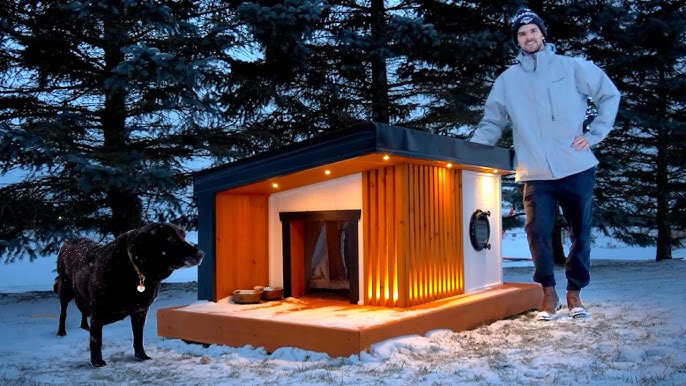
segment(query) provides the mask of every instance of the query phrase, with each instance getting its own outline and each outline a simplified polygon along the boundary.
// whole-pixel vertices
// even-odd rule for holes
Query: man
[[[590,148],[605,138],[611,129],[617,113],[620,95],[614,84],[600,68],[587,61],[555,54],[553,45],[546,42],[546,28],[541,18],[529,9],[521,8],[512,20],[512,30],[516,44],[520,49],[516,63],[501,74],[495,81],[485,104],[483,116],[471,141],[494,146],[508,122],[512,124],[514,147],[517,161],[516,180],[524,182],[525,229],[535,268],[533,280],[542,285],[543,297],[538,314],[538,320],[552,320],[561,306],[555,287],[552,235],[558,203],[570,228],[571,245],[565,266],[567,285],[566,298],[570,316],[577,318],[591,316],[580,298],[580,291],[589,284],[593,191],[597,161]],[[589,96],[597,106],[597,115],[585,134],[583,128]]]

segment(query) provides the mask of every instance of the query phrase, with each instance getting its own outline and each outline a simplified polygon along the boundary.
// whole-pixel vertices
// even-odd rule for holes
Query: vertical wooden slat
[[[451,270],[451,283],[453,283],[451,294],[455,294],[459,292],[459,278],[457,270],[459,263],[459,259],[457,247],[462,241],[460,234],[457,227],[459,218],[457,212],[461,206],[460,198],[456,194],[456,185],[458,182],[459,171],[455,170],[451,174],[451,180],[449,186],[451,198],[450,227],[451,233],[452,235],[450,248],[452,269]]]
[[[386,287],[385,279],[386,273],[386,242],[387,244],[386,236],[385,223],[386,209],[384,200],[382,198],[385,194],[385,170],[381,169],[377,176],[377,194],[376,198],[378,210],[377,229],[377,237],[378,241],[376,254],[378,263],[376,279],[377,281],[377,305],[385,306],[384,295]]]
[[[450,211],[450,198],[447,187],[450,177],[451,169],[446,169],[442,175],[443,176],[442,185],[443,212],[442,219],[443,255],[442,263],[443,269],[443,292],[442,296],[450,296],[449,283],[449,271],[450,251],[449,247],[450,243],[449,219]]]
[[[361,298],[364,304],[369,304],[370,295],[369,294],[371,290],[368,278],[370,271],[369,263],[370,259],[370,251],[369,247],[370,239],[370,233],[369,229],[370,219],[370,211],[371,211],[369,199],[370,195],[369,190],[369,172],[362,172],[362,210],[361,217],[363,233],[362,233],[361,237],[363,241],[362,250],[362,258],[365,259],[361,262],[362,266],[362,275],[358,278],[362,283],[363,288],[362,289]]]
[[[457,169],[450,174],[451,177],[446,189],[449,189],[450,201],[450,209],[449,218],[450,223],[449,228],[451,233],[450,242],[450,253],[449,257],[450,261],[450,270],[449,274],[450,286],[450,293],[455,294],[459,291],[458,286],[458,277],[457,272],[458,260],[457,252],[455,247],[460,242],[456,227],[456,216],[455,211],[460,206],[459,199],[455,194],[455,189]]]
[[[456,234],[461,235],[456,238],[456,242],[457,270],[456,274],[459,286],[457,290],[459,294],[464,293],[464,276],[463,247],[463,238],[465,237],[461,219],[465,214],[463,210],[462,201],[462,186],[461,173],[456,173],[454,188],[456,200],[459,204],[454,213],[454,217]]]
[[[430,232],[430,211],[428,198],[430,185],[428,184],[429,174],[429,167],[424,165],[421,168],[421,179],[422,195],[421,199],[422,205],[422,234],[420,238],[422,241],[422,247],[421,258],[423,269],[423,279],[422,286],[424,290],[423,303],[431,301],[429,289],[430,271],[428,260],[430,256],[430,244],[431,240],[429,232]]]
[[[434,248],[433,244],[435,240],[434,233],[434,227],[433,222],[434,218],[433,195],[433,168],[427,166],[426,169],[425,184],[427,188],[427,194],[425,199],[427,206],[427,233],[425,237],[427,241],[426,258],[425,258],[427,269],[427,301],[435,300],[433,288],[434,274],[433,268],[434,258]]]
[[[424,259],[426,270],[426,281],[425,285],[426,289],[426,302],[434,301],[433,286],[433,242],[434,242],[433,227],[433,168],[429,166],[425,166],[425,174],[423,182],[426,188],[426,194],[424,200],[426,207],[425,222],[426,220],[425,235],[426,245]]]
[[[376,169],[369,172],[369,188],[370,218],[368,230],[366,234],[369,241],[369,251],[364,255],[368,256],[369,276],[368,280],[370,284],[371,290],[369,294],[369,304],[374,305],[378,305],[378,276],[378,250],[377,245],[379,241],[378,228],[378,220],[379,214],[377,194],[377,186],[378,182]]]
[[[409,282],[409,266],[408,261],[410,244],[409,237],[409,204],[411,191],[408,182],[408,164],[404,164],[395,166],[394,188],[396,199],[394,213],[396,231],[395,244],[396,242],[397,283],[398,299],[396,303],[397,307],[406,307],[410,305],[411,293],[411,288]]]
[[[421,250],[421,241],[420,237],[421,233],[421,207],[420,203],[421,187],[418,183],[417,179],[419,175],[419,166],[415,165],[412,165],[411,182],[415,189],[413,199],[413,207],[415,211],[413,218],[414,222],[414,227],[412,237],[411,239],[413,243],[413,258],[414,278],[415,298],[413,304],[421,304],[423,292],[421,287],[422,275],[421,258],[420,260]]]
[[[451,195],[452,191],[450,187],[453,182],[453,170],[448,170],[446,174],[445,188],[446,198],[446,213],[445,215],[446,229],[446,291],[448,296],[452,295],[453,291],[451,269],[452,264],[455,258],[454,251],[452,247],[454,240],[457,236],[454,232],[452,218],[452,214],[456,204],[454,195]]]
[[[426,249],[426,186],[424,183],[424,174],[425,170],[424,166],[420,165],[417,168],[417,185],[418,189],[417,200],[417,206],[419,209],[417,219],[419,223],[419,230],[417,233],[417,243],[418,247],[417,252],[417,263],[419,274],[419,303],[426,303],[426,257],[425,255]]]
[[[387,237],[388,273],[388,296],[387,305],[392,306],[396,306],[397,292],[397,251],[395,225],[396,225],[395,216],[395,203],[396,199],[395,184],[395,169],[390,167],[386,169],[386,194],[385,198],[386,204],[386,214],[385,225]]]
[[[438,229],[436,222],[438,218],[438,203],[436,193],[436,189],[438,184],[438,180],[436,174],[438,169],[434,167],[429,169],[429,189],[431,193],[429,204],[431,208],[431,223],[430,232],[431,248],[428,250],[431,257],[431,276],[430,280],[431,290],[431,299],[436,300],[438,293],[438,286],[439,282],[438,271],[438,249],[436,246],[438,239],[436,236]]]
[[[416,254],[415,258],[417,274],[417,283],[416,283],[418,290],[417,303],[420,304],[425,302],[423,285],[424,281],[424,271],[422,255],[423,249],[423,239],[422,235],[423,231],[423,203],[422,201],[424,188],[421,183],[422,169],[420,165],[414,167],[413,183],[417,188],[417,195],[415,203],[416,211],[417,230],[413,238],[416,244]]]
[[[445,207],[444,206],[444,199],[443,195],[444,191],[444,179],[445,169],[436,169],[436,210],[437,216],[436,221],[437,245],[437,264],[436,268],[437,282],[436,290],[437,294],[437,298],[442,298],[445,294],[445,279],[443,274],[445,265],[444,256],[445,258],[445,253],[444,246],[445,238],[443,234],[444,228],[443,220]]]

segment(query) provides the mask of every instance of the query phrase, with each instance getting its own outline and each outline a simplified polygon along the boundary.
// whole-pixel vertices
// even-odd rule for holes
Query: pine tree
[[[330,8],[320,1],[273,1],[265,0],[250,2],[228,0],[220,3],[232,12],[228,17],[218,14],[212,19],[215,27],[239,31],[234,35],[235,45],[241,49],[219,55],[225,70],[221,77],[214,80],[210,96],[220,102],[224,120],[237,121],[257,144],[249,149],[254,152],[261,149],[277,147],[313,136],[331,127],[344,127],[353,122],[345,119],[346,112],[340,98],[331,95],[330,84],[327,79],[329,69],[320,60],[321,54],[313,50],[313,45],[319,41],[324,19]]]
[[[683,216],[683,203],[686,198],[684,187],[686,180],[686,125],[684,110],[686,99],[686,69],[683,64],[686,53],[686,11],[680,1],[624,1],[621,8],[603,7],[594,14],[595,38],[588,52],[602,60],[623,95],[615,130],[599,148],[602,163],[597,186],[598,211],[603,225],[613,236],[632,245],[656,245],[656,260],[671,259],[671,249],[680,245],[686,226]]]
[[[431,25],[437,32],[441,44],[428,50],[417,50],[412,53],[411,60],[402,72],[414,86],[424,93],[428,102],[422,115],[418,116],[412,124],[428,127],[435,132],[464,137],[478,122],[482,115],[482,108],[492,84],[496,77],[513,62],[516,47],[511,33],[510,18],[522,3],[518,1],[495,2],[489,1],[463,1],[457,2],[421,1],[418,11],[427,24]],[[500,145],[507,146],[512,143],[506,132]]]
[[[210,138],[220,137],[218,129],[206,124],[203,117],[211,115],[212,104],[205,103],[197,89],[209,64],[208,45],[192,22],[197,19],[196,4],[190,1],[50,1],[15,0],[6,3],[0,11],[2,46],[0,61],[0,172],[18,171],[25,175],[23,180],[0,188],[0,252],[10,259],[56,252],[64,237],[78,234],[103,238],[119,235],[148,221],[174,221],[183,225],[191,224],[193,203],[188,191],[189,175],[186,165],[197,156],[208,155],[216,144],[209,144]]]
[[[369,2],[331,1],[322,6],[318,1],[293,1],[284,2],[261,1],[237,5],[238,22],[242,23],[262,49],[248,59],[232,65],[233,86],[223,88],[256,102],[250,113],[254,120],[246,123],[252,130],[271,133],[278,141],[272,145],[283,144],[317,135],[327,131],[344,128],[361,121],[371,121],[405,125],[417,105],[416,90],[397,72],[411,52],[436,47],[438,43],[432,30],[414,15],[410,2],[399,2],[390,7],[387,2],[374,0]],[[220,98],[234,101],[231,106],[240,106],[240,101],[225,92]]]

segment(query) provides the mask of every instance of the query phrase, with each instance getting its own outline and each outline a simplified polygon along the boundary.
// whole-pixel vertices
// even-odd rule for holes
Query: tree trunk
[[[656,261],[672,259],[671,233],[670,208],[669,164],[669,143],[671,135],[662,120],[657,125],[656,183],[656,219],[655,217],[657,231],[656,252]],[[662,94],[661,106],[662,116],[667,116],[667,110],[668,102],[664,93]],[[661,84],[664,84],[664,72],[660,71]]]
[[[383,0],[372,0],[371,5],[371,26],[372,48],[370,56],[372,76],[371,83],[371,96],[372,120],[376,122],[389,124],[389,119],[388,83],[387,74],[387,69],[385,53],[386,42],[385,35],[385,9]]]
[[[108,38],[104,54],[106,70],[112,73],[111,83],[103,85],[105,96],[104,108],[101,114],[101,123],[103,130],[104,141],[103,146],[104,152],[99,157],[99,161],[104,165],[110,166],[117,171],[123,173],[129,165],[127,165],[128,145],[129,138],[126,128],[126,91],[123,85],[117,84],[113,69],[124,60],[124,55],[119,44],[121,35],[125,35],[120,30],[121,26],[110,23],[105,26],[105,33]],[[104,231],[117,236],[141,225],[142,207],[139,199],[133,189],[127,189],[129,185],[115,181],[106,185],[105,193],[106,197],[105,201],[111,212],[110,220],[105,223]],[[116,179],[125,179],[124,175],[117,175]]]

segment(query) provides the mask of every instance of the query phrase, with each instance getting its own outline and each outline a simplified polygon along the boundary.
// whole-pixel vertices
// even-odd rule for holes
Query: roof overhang
[[[364,123],[243,159],[199,172],[194,176],[194,191],[196,195],[231,191],[236,193],[269,194],[275,191],[282,191],[323,181],[399,163],[427,164],[504,174],[510,174],[514,168],[514,152],[509,149],[479,144],[452,137],[378,123]]]

